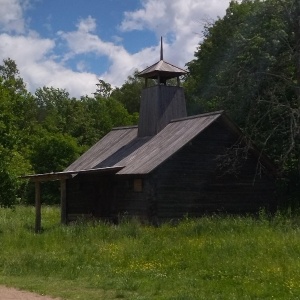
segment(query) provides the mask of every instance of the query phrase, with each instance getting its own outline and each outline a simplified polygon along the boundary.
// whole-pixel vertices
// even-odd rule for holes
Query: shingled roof
[[[116,173],[120,175],[139,174],[146,174],[152,171],[178,151],[211,124],[224,115],[222,111],[210,113],[174,120],[169,123],[166,127],[155,136],[143,137],[137,137],[137,126],[116,128],[111,131],[68,167],[65,171],[74,171],[112,167],[124,167]]]

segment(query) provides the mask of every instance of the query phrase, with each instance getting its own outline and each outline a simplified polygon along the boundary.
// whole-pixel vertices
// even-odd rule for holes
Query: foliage
[[[63,170],[63,169],[75,160],[78,156],[80,152],[80,148],[76,145],[76,140],[70,136],[66,135],[58,134],[54,134],[50,135],[46,135],[42,137],[37,140],[31,153],[31,162],[34,169],[36,173],[58,172]]]
[[[69,299],[194,299],[297,299],[300,291],[300,277],[299,258],[300,252],[299,229],[299,215],[285,215],[278,213],[272,217],[262,213],[257,217],[241,217],[219,216],[205,217],[196,220],[186,219],[175,225],[165,224],[159,227],[153,227],[139,224],[136,220],[126,220],[118,226],[97,222],[73,224],[69,226],[59,226],[59,208],[44,207],[42,213],[43,233],[37,235],[33,234],[34,220],[34,208],[17,206],[15,210],[0,209],[0,242],[2,246],[0,258],[0,283]]]
[[[8,155],[4,149],[0,147],[0,207],[8,207],[13,206],[16,202],[17,185],[17,181],[15,177],[13,172],[11,172],[9,168],[9,164],[7,163],[8,159]]]
[[[99,83],[96,84],[97,88],[95,93],[94,93],[96,97],[107,98],[105,99],[109,98],[113,89],[111,85],[103,80],[102,81],[100,78]]]
[[[31,170],[31,167],[27,157],[29,140],[33,131],[34,121],[31,107],[33,98],[26,92],[24,83],[18,75],[15,63],[8,58],[0,68],[0,172],[1,176],[0,185],[0,206],[12,206],[20,195],[19,189],[22,185],[18,179],[18,176]]]
[[[188,99],[190,112],[198,112],[225,109],[251,139],[274,160],[283,174],[290,176],[290,180],[295,174],[300,181],[300,42],[300,27],[298,19],[300,12],[300,2],[296,0],[248,0],[243,2],[232,1],[224,17],[206,28],[204,41],[198,48],[195,54],[195,59],[188,64],[190,73],[185,83]]]
[[[130,114],[139,113],[140,103],[140,99],[142,90],[145,84],[143,78],[139,77],[138,76],[138,71],[136,70],[133,75],[128,77],[124,84],[119,88],[114,89],[112,93],[112,97],[124,105],[124,106]]]
[[[18,199],[27,202],[32,202],[28,199],[34,199],[34,191],[32,186],[26,188],[26,182],[20,183],[18,176],[35,172],[44,173],[62,171],[82,153],[96,142],[115,126],[131,125],[137,123],[137,115],[128,113],[123,104],[111,96],[112,88],[109,83],[100,80],[94,97],[71,98],[66,90],[49,87],[38,88],[33,96],[27,91],[14,60],[6,59],[0,67],[0,154],[3,162],[0,167],[3,182],[0,187],[0,205],[7,205],[12,204]],[[54,203],[59,201],[56,184],[50,183],[43,188],[43,200],[47,203]]]
[[[21,93],[25,92],[26,94],[26,88],[25,84],[22,79],[19,75],[19,71],[16,64],[12,59],[8,58],[3,60],[3,65],[0,65],[0,77],[5,87],[12,93]]]

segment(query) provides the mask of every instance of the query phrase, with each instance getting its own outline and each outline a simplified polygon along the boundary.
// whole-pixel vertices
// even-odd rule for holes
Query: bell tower
[[[139,73],[138,76],[145,78],[145,87],[142,91],[140,109],[140,115],[138,129],[138,137],[149,136],[153,136],[159,132],[173,119],[187,117],[186,105],[183,88],[180,85],[180,76],[188,73],[184,70],[164,61],[163,56],[163,43],[161,37],[161,44],[160,59],[158,62]],[[148,87],[148,79],[156,79],[156,85]],[[176,85],[167,85],[168,80],[177,78]]]

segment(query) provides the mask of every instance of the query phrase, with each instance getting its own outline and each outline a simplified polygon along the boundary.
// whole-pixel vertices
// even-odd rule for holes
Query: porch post
[[[62,224],[66,224],[67,222],[67,213],[66,196],[66,179],[62,179],[60,180],[61,194],[61,222]]]
[[[41,230],[41,186],[40,188],[41,183],[39,181],[35,181],[35,214],[36,212],[35,221],[35,233],[39,233]]]

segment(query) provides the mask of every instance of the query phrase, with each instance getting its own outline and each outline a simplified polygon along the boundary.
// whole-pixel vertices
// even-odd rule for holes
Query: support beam
[[[41,183],[37,181],[35,183],[35,214],[36,212],[35,221],[35,233],[39,233],[41,230]]]
[[[66,224],[67,222],[67,213],[66,196],[66,179],[62,179],[61,181],[60,179],[61,196],[61,222],[62,224]]]

